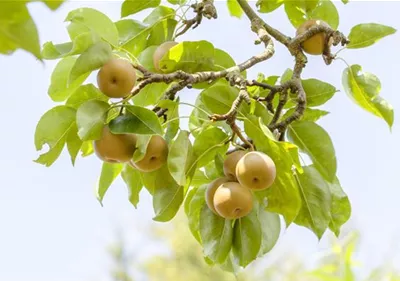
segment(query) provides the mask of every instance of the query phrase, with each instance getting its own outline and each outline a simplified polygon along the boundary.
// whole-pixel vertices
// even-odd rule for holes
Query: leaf
[[[250,214],[246,216],[236,220],[234,227],[233,242],[233,252],[240,266],[245,267],[251,263],[252,261],[256,259],[261,247],[262,241],[262,231],[260,223],[257,214],[258,210],[254,207],[253,210]]]
[[[138,106],[126,106],[127,113],[112,120],[109,125],[112,133],[117,134],[123,134],[130,133],[148,135],[156,135],[154,134],[162,135],[163,131],[159,120],[155,112],[146,108]]]
[[[127,186],[128,190],[128,194],[129,200],[136,209],[139,202],[139,198],[140,190],[141,192],[143,186],[142,183],[140,172],[132,167],[128,164],[125,164],[121,174],[122,178]]]
[[[283,215],[288,227],[296,217],[301,206],[301,200],[297,183],[293,175],[292,166],[298,166],[298,148],[293,144],[286,142],[278,142],[271,137],[272,133],[255,116],[244,120],[244,129],[249,138],[253,140],[257,150],[265,153],[271,157],[275,163],[277,172],[277,175],[274,183],[271,187],[264,191],[260,191],[255,194],[258,197],[267,198],[268,202],[267,211],[274,212]],[[293,158],[293,153],[297,159]]]
[[[281,6],[284,2],[284,0],[258,0],[256,4],[257,8],[258,6],[258,11],[261,13],[268,13],[272,12]]]
[[[181,130],[177,138],[171,144],[168,156],[168,168],[172,176],[177,183],[183,187],[186,183],[186,172],[191,160],[192,152],[192,145],[189,139],[189,132]]]
[[[232,243],[233,233],[232,224],[232,220],[225,219],[221,217],[216,215],[209,209],[207,205],[203,205],[200,214],[200,232],[204,255],[209,258],[213,261],[220,264],[226,260],[229,253],[231,249]]]
[[[188,203],[185,204],[185,211],[187,215],[189,227],[190,230],[195,239],[200,243],[202,243],[200,233],[200,213],[204,206],[207,206],[205,200],[205,194],[207,185],[202,185],[197,188],[194,188],[189,191],[186,199]]]
[[[262,208],[259,209],[258,218],[261,226],[262,236],[260,251],[257,255],[260,257],[272,250],[279,238],[281,227],[280,219],[278,214],[266,211]]]
[[[224,143],[229,139],[228,135],[224,133],[221,129],[215,127],[211,127],[202,131],[196,138],[193,145],[193,159],[188,170],[189,174],[193,169],[202,167],[206,165],[213,160],[216,154],[219,153],[224,154],[228,148],[228,145]]]
[[[161,4],[161,0],[148,0],[144,1],[130,0],[125,0],[122,5],[121,8],[121,17],[126,17],[126,16],[134,14],[146,9],[154,7],[156,7]]]
[[[184,196],[183,186],[179,186],[174,180],[170,174],[167,165],[165,165],[159,169],[157,174],[155,178],[155,187],[153,197],[153,206],[155,213],[155,217],[153,217],[153,220],[161,222],[165,222],[171,220],[175,216],[183,202]]]
[[[118,177],[122,170],[124,165],[119,163],[113,163],[103,162],[101,173],[96,189],[96,196],[101,205],[105,194],[115,179]]]
[[[8,55],[12,54],[16,49],[22,49],[30,53],[39,59],[41,59],[40,48],[40,42],[37,28],[24,2],[22,1],[18,2],[14,1],[0,1],[0,53]]]
[[[224,114],[228,112],[239,93],[239,91],[235,88],[223,83],[218,83],[201,92],[200,97],[201,95],[201,100],[206,107],[210,111],[215,114]],[[248,109],[249,107],[243,106],[239,112],[246,112],[242,109],[244,108]]]
[[[163,6],[159,6],[153,10],[143,21],[143,22],[147,24],[152,25],[147,42],[146,46],[159,45],[167,41],[173,40],[174,33],[177,22],[174,18],[175,18],[176,12],[175,10],[169,7]]]
[[[321,0],[323,1],[319,1],[319,3],[317,7],[309,14],[308,18],[313,19],[319,19],[325,21],[332,29],[337,30],[337,29],[339,25],[339,15],[337,9],[335,5],[332,1],[328,0]]]
[[[37,151],[41,150],[46,143],[49,147],[49,151],[40,155],[40,157],[35,162],[42,164],[48,167],[52,165],[57,159],[61,153],[66,141],[68,135],[75,123],[76,110],[67,106],[56,106],[46,112],[40,119],[36,127],[35,134],[35,146]]]
[[[359,65],[352,65],[344,70],[342,77],[342,83],[346,93],[354,102],[367,111],[385,120],[391,129],[394,121],[394,111],[391,105],[379,95],[381,88],[381,84],[378,77],[370,73],[362,71],[362,67]]]
[[[102,38],[110,44],[114,46],[118,46],[119,38],[117,29],[113,22],[104,14],[97,10],[90,8],[79,8],[69,12],[65,20],[83,26],[88,29],[97,33]]]
[[[178,132],[180,128],[179,111],[179,97],[177,101],[163,100],[169,104],[167,105],[162,103],[162,107],[168,109],[167,114],[168,123],[164,123],[164,125],[167,124],[165,136],[165,139],[169,144]]]
[[[302,80],[302,83],[304,90],[306,93],[307,106],[310,107],[322,105],[329,101],[338,90],[333,86],[332,85],[322,81],[313,78],[311,79]]]
[[[315,167],[327,181],[332,182],[336,176],[337,166],[335,151],[332,141],[328,133],[321,127],[314,122],[306,121],[297,121],[289,125],[287,135],[290,141],[297,145],[300,149],[310,157],[313,162]]]
[[[306,108],[303,115],[301,119],[301,121],[308,121],[315,122],[319,120],[320,118],[325,116],[329,114],[329,112],[324,110],[310,108]],[[282,120],[286,119],[287,118],[292,115],[295,111],[295,108],[291,108],[282,116]]]
[[[81,153],[82,151],[81,155],[82,157],[86,157],[92,154],[93,152],[94,154],[93,142],[91,141],[84,141],[81,148]]]
[[[185,41],[178,44],[171,48],[164,56],[159,62],[160,68],[165,72],[169,73],[177,70],[181,70],[190,73],[198,72],[199,71],[212,70],[214,62],[214,46],[210,42],[202,40],[203,41],[195,41],[191,42]]]
[[[141,22],[133,19],[123,19],[116,22],[115,21],[115,25],[118,31],[119,37],[119,41],[120,45],[122,45],[126,44],[130,40],[139,34],[147,28],[147,26]]]
[[[295,28],[299,27],[308,17],[309,14],[316,8],[320,1],[321,0],[298,0],[294,1],[284,1],[284,5],[285,11],[290,21]]]
[[[71,158],[72,166],[73,164],[74,167],[76,158],[82,146],[83,142],[79,137],[77,133],[78,131],[78,129],[76,124],[74,121],[74,124],[72,128],[70,129],[66,140],[67,148]]]
[[[91,101],[101,101],[106,102],[110,99],[108,97],[104,95],[101,91],[92,84],[86,84],[88,85],[83,85],[77,88],[69,98],[67,99],[66,104],[67,105],[76,109],[77,109],[83,104],[86,102]]]
[[[296,224],[309,228],[315,233],[319,240],[321,239],[330,222],[331,196],[328,184],[323,178],[315,167],[311,165],[312,166],[303,167],[303,173],[297,175],[298,183],[301,192],[302,202],[302,206],[298,215],[295,221]]]
[[[351,215],[351,205],[348,197],[341,187],[339,180],[336,177],[333,183],[328,183],[331,195],[332,202],[330,211],[331,215],[331,219],[329,224],[329,228],[334,232],[338,238],[340,234],[340,229],[342,225],[348,221]]]
[[[88,74],[83,75],[77,79],[71,84],[68,83],[68,79],[71,70],[77,59],[73,57],[68,57],[60,60],[57,64],[52,74],[51,79],[51,83],[48,90],[48,94],[53,101],[58,102],[64,101],[66,99],[85,81],[88,76]]]
[[[350,32],[348,38],[351,42],[345,46],[349,49],[353,49],[364,48],[370,46],[374,44],[380,40],[385,37],[393,34],[398,31],[392,27],[375,23],[362,23],[364,24],[359,24],[353,27]]]
[[[88,73],[101,67],[111,58],[112,54],[111,46],[107,43],[103,42],[98,42],[90,47],[83,53],[78,57],[74,65],[71,70],[69,78],[69,83],[72,83],[81,76]]]
[[[230,15],[239,18],[241,18],[242,14],[243,16],[243,11],[242,9],[236,0],[227,0],[227,5]]]
[[[106,122],[107,112],[110,107],[108,103],[101,101],[95,100],[84,102],[78,109],[76,116],[76,120],[78,128],[78,134],[81,139],[85,141],[88,140],[96,140],[101,138],[102,132],[103,127]]]
[[[152,137],[152,135],[137,135],[136,148],[132,160],[135,162],[137,162],[143,159],[146,153],[148,145]]]
[[[168,2],[174,5],[182,5],[187,4],[185,3],[189,0],[167,0]]]
[[[47,6],[49,8],[54,11],[58,9],[64,2],[64,0],[43,0],[43,1]]]

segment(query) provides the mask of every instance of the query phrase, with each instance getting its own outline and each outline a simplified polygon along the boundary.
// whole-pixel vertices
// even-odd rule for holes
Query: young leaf
[[[125,164],[121,174],[122,178],[127,186],[128,190],[128,196],[129,200],[136,209],[139,202],[139,198],[140,190],[141,192],[143,186],[141,178],[140,172],[132,167],[128,164]]]
[[[367,111],[385,120],[391,129],[394,121],[394,111],[391,105],[379,95],[381,88],[381,84],[378,77],[370,73],[362,71],[362,67],[359,65],[353,65],[345,69],[342,76],[342,81],[345,91],[354,102]]]
[[[329,114],[329,112],[324,110],[310,108],[306,108],[303,116],[301,119],[301,121],[308,121],[315,122],[319,120],[320,118]],[[282,120],[286,119],[287,118],[292,115],[295,111],[295,108],[291,108],[282,116]]]
[[[227,0],[227,5],[230,15],[239,18],[241,18],[242,14],[243,16],[243,11],[240,6],[236,0]]]
[[[309,14],[315,9],[320,1],[321,0],[297,0],[295,1],[284,1],[284,5],[286,14],[287,14],[288,18],[294,27],[298,27],[307,19]]]
[[[298,215],[296,218],[295,223],[308,228],[312,230],[320,240],[329,224],[330,220],[331,196],[328,184],[313,165],[309,166],[303,167],[303,173],[297,175],[298,185],[301,191],[302,206]]]
[[[13,53],[16,49],[22,49],[30,53],[39,59],[41,59],[40,48],[40,42],[38,32],[35,23],[32,19],[26,6],[24,1],[0,1],[0,53],[8,55]]]
[[[207,70],[212,70],[214,62],[214,54],[215,50],[213,45],[210,42],[202,40],[203,41],[195,41],[191,42],[185,41],[180,43],[169,50],[160,61],[160,67],[163,71],[168,73],[173,71],[180,70],[191,73]]]
[[[70,129],[66,140],[67,148],[71,158],[72,166],[73,164],[74,167],[76,158],[82,146],[83,142],[79,137],[78,134],[78,129],[76,124],[74,121],[74,124],[72,128]]]
[[[383,38],[390,35],[394,34],[397,30],[392,27],[379,24],[375,23],[365,23],[363,24],[359,24],[353,27],[350,32],[348,38],[350,42],[346,47],[349,49],[353,49],[364,48],[370,46],[374,44]]]
[[[41,150],[46,143],[49,147],[49,151],[41,155],[35,162],[42,164],[48,167],[52,165],[58,158],[65,144],[68,134],[75,124],[76,110],[67,106],[56,106],[45,113],[40,119],[36,127],[35,136],[35,146],[37,151]]]
[[[82,157],[86,157],[94,153],[93,141],[84,141],[82,144],[81,151],[81,155]]]
[[[76,24],[81,25],[93,31],[94,31],[110,44],[114,46],[118,46],[119,39],[118,35],[118,31],[116,27],[112,21],[104,14],[94,9],[90,8],[79,8],[72,11],[66,17],[65,21],[69,21]]]
[[[53,101],[58,102],[64,101],[66,99],[73,93],[74,93],[79,86],[87,79],[88,73],[82,75],[78,78],[71,84],[68,83],[68,78],[70,74],[72,68],[76,62],[76,57],[67,57],[60,60],[55,67],[51,76],[51,83],[48,90],[48,94]]]
[[[137,135],[136,148],[137,148],[134,153],[132,160],[135,162],[142,160],[146,153],[147,149],[147,147],[152,137],[152,135]]]
[[[169,173],[167,165],[162,166],[156,174],[155,181],[155,187],[153,197],[153,206],[155,213],[155,217],[153,217],[153,220],[161,222],[166,222],[171,220],[175,216],[183,202],[184,196],[184,191],[183,186],[178,185]]]
[[[125,0],[122,5],[121,8],[121,17],[125,17],[139,12],[146,9],[154,7],[156,7],[161,4],[161,0],[148,0],[144,1],[132,0]]]
[[[92,100],[84,103],[78,108],[76,116],[76,120],[78,128],[78,134],[81,139],[85,141],[88,140],[95,140],[100,139],[102,134],[102,130],[106,121],[106,113],[110,106],[108,103],[101,101],[96,100]]]
[[[273,249],[278,240],[280,234],[281,226],[280,219],[278,214],[269,212],[264,210],[264,208],[259,208],[258,218],[261,225],[262,234],[262,238],[260,250],[258,254],[259,258]]]
[[[258,211],[255,207],[252,212],[248,215],[237,220],[236,221],[234,226],[233,243],[233,252],[240,266],[245,267],[257,258],[259,252],[261,247],[262,241],[262,231],[261,227],[260,222],[257,215]]]
[[[112,51],[111,47],[108,43],[104,42],[98,42],[90,47],[84,52],[79,56],[71,70],[69,78],[69,83],[73,83],[77,79],[83,75],[95,70],[101,67],[110,59],[112,55]]]
[[[185,209],[188,219],[189,228],[192,234],[199,243],[202,243],[200,233],[200,213],[204,206],[207,206],[205,200],[205,193],[207,188],[206,184],[193,189],[189,191],[187,198],[189,200]]]
[[[186,172],[191,160],[192,154],[192,145],[189,139],[189,132],[182,130],[179,134],[177,138],[171,144],[168,156],[168,168],[172,176],[177,183],[183,187],[186,183]]]
[[[204,255],[210,259],[214,262],[221,264],[226,260],[229,253],[231,249],[232,243],[233,233],[232,224],[232,220],[225,219],[221,217],[216,215],[211,211],[207,205],[203,205],[200,214],[200,231],[201,239],[204,250]]]
[[[64,0],[43,0],[43,3],[45,3],[47,7],[54,11],[58,9],[64,2]]]
[[[312,10],[308,17],[314,19],[319,19],[325,21],[331,28],[335,30],[338,28],[339,24],[339,15],[337,9],[335,5],[332,1],[328,0],[321,0],[323,1],[319,1],[319,3],[316,8]]]
[[[302,80],[302,84],[305,92],[306,92],[307,106],[310,107],[322,105],[331,99],[333,96],[338,90],[333,86],[332,85],[322,81],[315,79],[305,79],[307,80]]]
[[[351,215],[351,205],[347,195],[343,190],[338,179],[336,177],[333,183],[328,183],[331,195],[332,202],[330,211],[331,215],[331,219],[329,223],[329,227],[335,234],[338,237],[340,233],[340,229],[342,225],[348,221]]]
[[[105,194],[115,179],[118,177],[122,170],[124,165],[119,163],[113,163],[103,162],[101,173],[96,189],[96,196],[101,205]]]
[[[239,93],[237,89],[229,86],[228,84],[222,83],[218,83],[201,92],[200,96],[203,103],[207,108],[210,112],[217,114],[224,114],[229,111],[231,107],[234,100],[235,100]],[[248,106],[243,106],[248,110],[246,111],[250,110]]]
[[[153,111],[143,107],[137,106],[126,106],[127,114],[119,116],[111,121],[109,125],[112,133],[117,134],[123,134],[130,133],[148,135],[153,135],[157,134],[162,135],[163,131],[159,120],[157,116]]]
[[[284,0],[258,0],[256,4],[259,10],[257,10],[261,13],[268,13],[272,12],[281,6],[284,2]]]
[[[297,145],[300,149],[310,157],[313,162],[315,167],[327,181],[332,182],[336,176],[337,164],[334,147],[331,139],[328,133],[321,127],[314,122],[306,121],[298,121],[291,124],[288,129],[287,135],[290,141]]]
[[[301,206],[301,200],[298,187],[291,168],[298,162],[298,148],[293,144],[285,142],[280,142],[273,140],[272,134],[267,128],[261,129],[262,124],[257,117],[251,117],[253,118],[246,119],[244,123],[245,132],[254,142],[257,150],[265,153],[271,157],[275,162],[277,174],[274,184],[265,191],[256,192],[256,197],[266,196],[268,200],[267,211],[274,212],[283,215],[287,224],[290,225],[296,217]],[[294,159],[292,155],[293,151],[297,153],[297,159]]]
[[[96,87],[92,84],[87,84],[81,86],[75,90],[71,96],[67,99],[66,104],[67,105],[76,109],[77,109],[83,104],[86,102],[91,101],[97,100],[99,101],[108,102],[109,98],[105,95]]]
[[[167,0],[168,2],[174,5],[182,5],[187,4],[185,3],[189,0]]]

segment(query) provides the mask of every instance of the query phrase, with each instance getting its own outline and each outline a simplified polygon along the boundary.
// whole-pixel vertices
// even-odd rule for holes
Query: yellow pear
[[[220,215],[216,212],[213,201],[214,199],[214,195],[216,191],[221,185],[222,184],[229,181],[229,179],[225,178],[219,178],[217,179],[216,179],[209,184],[206,190],[205,196],[207,205],[215,214]]]
[[[168,41],[163,43],[155,50],[155,51],[153,55],[153,61],[154,67],[157,72],[162,72],[159,65],[160,61],[167,52],[173,47],[179,43],[172,41]]]
[[[229,154],[224,161],[223,165],[223,169],[225,176],[235,181],[237,181],[236,174],[236,168],[237,164],[242,157],[247,153],[247,151],[241,150],[240,150]]]
[[[132,166],[143,172],[151,172],[159,169],[166,163],[168,155],[168,145],[162,136],[158,135],[153,135],[150,140],[147,147],[145,155],[142,159],[136,162],[131,161]]]
[[[325,44],[326,38],[326,34],[322,32],[317,34],[316,34],[307,40],[302,43],[302,47],[305,52],[312,55],[321,55],[323,52]],[[325,21],[312,19],[306,21],[301,25],[298,28],[296,32],[296,36],[302,34],[314,26],[321,25],[325,26],[329,26]],[[330,40],[329,45],[331,46],[332,42]]]

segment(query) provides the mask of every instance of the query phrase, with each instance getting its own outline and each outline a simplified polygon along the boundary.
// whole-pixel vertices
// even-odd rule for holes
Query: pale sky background
[[[138,210],[134,209],[128,202],[126,189],[120,180],[113,185],[106,196],[103,208],[97,201],[93,192],[100,170],[101,162],[95,157],[77,160],[77,166],[73,168],[66,150],[52,167],[48,168],[32,162],[38,157],[33,140],[36,125],[41,116],[54,105],[47,94],[50,76],[55,63],[47,61],[44,67],[30,55],[21,50],[10,56],[0,56],[2,104],[0,114],[3,125],[0,152],[0,281],[61,281],[108,280],[109,261],[104,247],[114,241],[116,228],[125,230],[133,252],[144,257],[154,252],[159,245],[144,241],[144,228],[152,224],[153,213],[150,198],[144,191]],[[399,231],[400,195],[399,173],[400,143],[400,129],[396,114],[392,134],[384,122],[359,108],[345,95],[341,85],[341,76],[345,66],[340,60],[327,67],[320,57],[311,57],[303,78],[318,78],[334,85],[340,90],[325,108],[332,113],[321,120],[320,124],[330,133],[337,153],[339,178],[352,203],[353,213],[351,222],[346,225],[351,229],[356,228],[362,232],[362,242],[357,256],[367,268],[376,265],[390,253],[400,253]],[[213,21],[205,20],[199,28],[180,38],[180,40],[209,40],[217,47],[229,52],[236,61],[240,62],[260,51],[260,46],[253,46],[255,35],[251,32],[246,17],[241,20],[229,17],[224,1],[216,1],[220,19]],[[367,71],[376,74],[382,81],[382,96],[393,105],[397,114],[400,107],[398,68],[400,64],[399,37],[398,33],[369,48],[342,52],[341,56],[351,64],[359,64]],[[119,18],[120,1],[73,1],[65,4],[56,12],[52,12],[40,3],[30,3],[30,10],[38,26],[42,43],[52,40],[58,43],[68,40],[64,19],[70,10],[80,7],[93,7],[105,13],[115,21]],[[399,14],[400,2],[351,2],[347,6],[336,0],[341,17],[339,27],[346,35],[357,23],[376,22],[400,28]],[[326,249],[328,240],[326,236],[319,243],[311,231],[292,225],[282,236],[272,255],[291,249],[310,260]],[[250,70],[250,77],[256,77],[258,70],[267,75],[279,75],[292,65],[293,60],[284,48],[276,43],[276,55],[269,61]],[[278,11],[262,17],[289,35],[295,33],[281,7]],[[196,92],[184,91],[181,99],[193,101]]]

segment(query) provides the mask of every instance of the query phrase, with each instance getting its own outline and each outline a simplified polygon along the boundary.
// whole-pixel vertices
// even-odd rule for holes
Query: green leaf
[[[185,41],[178,44],[171,48],[164,56],[160,61],[160,69],[167,73],[172,72],[177,70],[181,70],[190,73],[207,70],[211,70],[213,68],[214,60],[214,54],[215,50],[213,45],[210,42],[202,40],[203,41],[195,41],[191,42]]]
[[[76,109],[78,109],[83,103],[96,100],[106,102],[110,99],[102,93],[99,89],[92,84],[87,84],[81,86],[76,89],[66,102],[66,106],[67,105]]]
[[[161,222],[165,222],[171,220],[176,214],[180,207],[183,202],[184,197],[184,193],[183,186],[178,185],[169,173],[167,165],[165,165],[159,169],[157,174],[155,178],[155,187],[153,197],[153,207],[155,212],[155,216],[153,220]]]
[[[155,112],[146,108],[138,106],[125,106],[127,111],[125,115],[119,116],[110,122],[110,127],[111,131],[115,134],[123,134],[130,133],[148,135],[153,135],[157,134],[162,135],[163,131],[158,117]]]
[[[70,130],[74,128],[76,112],[76,110],[67,106],[56,106],[45,113],[40,119],[36,127],[35,134],[35,146],[37,151],[41,150],[46,143],[49,147],[49,151],[40,155],[40,157],[35,162],[42,164],[48,167],[52,165],[57,160],[63,149]]]
[[[172,176],[177,183],[183,187],[186,183],[186,172],[191,160],[192,152],[192,145],[189,139],[189,132],[182,130],[179,134],[177,138],[171,144],[168,156],[167,165],[168,163],[168,168]]]
[[[206,89],[200,93],[201,99],[203,103],[211,113],[218,114],[224,114],[228,112],[239,93],[238,89],[231,87],[227,84],[223,83],[218,83]],[[244,105],[240,108],[239,112],[245,112],[243,108],[249,109],[248,105]]]
[[[144,1],[130,0],[125,0],[122,5],[121,10],[121,17],[126,17],[126,16],[134,14],[146,9],[154,7],[156,7],[161,4],[161,0],[148,0]]]
[[[182,5],[186,4],[188,0],[167,0],[168,2],[174,5]]]
[[[111,58],[112,54],[111,46],[105,42],[98,42],[90,47],[83,53],[78,57],[74,65],[71,70],[69,78],[69,83],[73,83],[77,79],[83,75],[91,72],[101,67]]]
[[[216,154],[219,153],[224,154],[228,148],[228,144],[224,144],[230,137],[220,129],[216,127],[211,127],[202,131],[196,138],[193,145],[193,159],[188,170],[189,174],[193,169],[202,167],[206,165],[213,160]]]
[[[240,6],[236,0],[227,0],[227,5],[230,15],[239,18],[241,18],[242,14],[243,16],[243,11]]]
[[[76,116],[76,120],[78,128],[78,134],[81,139],[85,141],[88,140],[95,140],[100,139],[102,134],[102,130],[106,121],[107,116],[107,112],[110,107],[108,103],[102,101],[96,100],[92,100],[84,103],[78,108]]]
[[[200,214],[200,231],[201,239],[204,251],[204,255],[212,260],[217,263],[221,264],[226,260],[229,253],[231,249],[232,243],[233,233],[232,224],[232,220],[228,220],[216,215],[209,209],[207,205],[203,205]]]
[[[60,60],[53,71],[51,78],[51,83],[48,90],[48,94],[53,101],[58,102],[64,101],[66,99],[73,93],[77,90],[77,88],[88,78],[88,73],[82,75],[76,79],[73,83],[69,84],[68,80],[72,68],[76,62],[76,57],[67,57]]]
[[[81,155],[82,157],[86,157],[94,153],[93,142],[94,141],[85,141],[82,143],[81,152],[82,152]]]
[[[168,103],[168,105],[164,103],[161,107],[166,108],[168,109],[167,113],[167,117],[168,123],[163,123],[167,125],[165,135],[165,139],[169,144],[178,132],[180,128],[179,111],[179,102],[177,101],[163,100]]]
[[[40,42],[37,28],[29,13],[24,1],[16,2],[18,1],[0,1],[0,53],[8,55],[12,54],[16,49],[22,49],[32,54],[39,59],[41,59],[40,48]]]
[[[284,2],[284,0],[258,0],[256,4],[257,8],[258,6],[258,11],[261,13],[268,13],[272,12],[281,6]]]
[[[173,38],[175,29],[178,22],[174,19],[175,15],[175,11],[173,9],[166,7],[160,6],[154,10],[149,16],[149,17],[144,20],[144,22],[150,24],[154,24],[151,29],[150,34],[147,40],[147,47],[154,45],[159,45],[167,41],[171,41]]]
[[[116,22],[115,21],[115,25],[118,31],[120,45],[124,45],[147,28],[148,27],[141,22],[136,20],[130,19],[123,19]],[[145,45],[145,42],[142,44]]]
[[[362,24],[359,24],[353,27],[350,32],[348,38],[350,42],[346,47],[349,49],[353,49],[364,48],[370,46],[374,44],[383,38],[390,35],[394,34],[397,30],[392,27],[375,23],[366,23]]]
[[[315,167],[327,181],[332,182],[336,176],[337,166],[337,162],[335,154],[335,150],[331,139],[328,133],[321,127],[314,122],[306,121],[297,121],[289,125],[287,135],[290,141],[297,145],[301,151],[307,154],[313,162]]]
[[[267,211],[274,212],[283,215],[288,227],[296,217],[301,206],[301,200],[297,183],[293,175],[292,167],[300,165],[299,164],[298,148],[293,144],[286,142],[279,142],[273,139],[272,133],[268,129],[259,119],[255,117],[252,117],[245,120],[244,127],[246,134],[253,140],[258,151],[264,152],[274,160],[276,166],[277,174],[274,184],[271,187],[264,191],[260,191],[255,194],[258,197],[266,197],[268,201]],[[292,158],[294,154],[297,158]]]
[[[328,0],[321,0],[318,5],[308,16],[308,18],[313,19],[319,19],[325,21],[331,28],[335,30],[338,28],[339,24],[339,15],[337,9],[335,5],[332,1]]]
[[[82,146],[83,142],[79,137],[78,134],[78,129],[76,124],[74,121],[74,124],[72,128],[70,129],[66,140],[67,148],[71,158],[72,166],[73,164],[74,167],[76,158]]]
[[[294,1],[290,0],[288,1],[284,1],[284,3],[285,11],[290,21],[295,28],[299,27],[304,21],[308,19],[308,15],[313,12],[313,11],[317,6],[319,4],[320,0],[298,0]]]
[[[76,24],[81,25],[88,29],[97,33],[102,38],[110,44],[114,46],[118,46],[119,38],[117,29],[113,22],[104,14],[97,10],[90,8],[79,8],[72,11],[66,17],[65,21],[69,21]]]
[[[348,197],[342,188],[338,179],[336,177],[333,183],[328,183],[331,195],[331,206],[330,210],[331,216],[329,227],[335,234],[338,237],[340,233],[340,229],[342,225],[346,223],[349,219],[351,215],[351,205]]]
[[[58,9],[64,2],[64,0],[43,0],[43,1],[46,5],[49,8],[54,11]]]
[[[185,204],[185,211],[187,215],[188,220],[189,228],[192,234],[199,243],[201,243],[200,228],[200,214],[203,207],[207,206],[205,200],[205,192],[208,185],[202,185],[197,188],[194,188],[189,191],[187,197],[188,203]]]
[[[141,192],[143,186],[142,183],[140,172],[129,165],[125,164],[121,174],[122,178],[127,186],[128,190],[128,196],[129,200],[136,209],[139,202],[139,198],[140,190]]]
[[[313,165],[309,166],[303,167],[303,173],[297,175],[298,183],[301,192],[302,202],[302,206],[298,215],[296,218],[295,223],[308,228],[314,232],[319,239],[321,239],[330,222],[331,196],[328,184]]]
[[[120,174],[122,170],[124,165],[119,163],[113,163],[103,162],[101,173],[98,183],[96,187],[96,196],[101,205],[105,194],[113,182]]]
[[[385,120],[391,129],[394,121],[394,111],[391,105],[379,95],[381,88],[381,84],[378,77],[370,73],[362,71],[362,67],[359,65],[352,65],[344,70],[342,77],[342,83],[346,93],[354,102],[367,111]]]
[[[132,160],[135,162],[137,162],[143,159],[146,153],[148,145],[152,137],[152,135],[137,135],[136,148]]]
[[[260,257],[272,250],[279,238],[281,227],[280,219],[278,214],[266,211],[260,207],[258,215],[259,221],[261,225],[262,234],[262,238],[260,250],[258,254],[259,258]]]
[[[320,118],[325,116],[329,114],[329,112],[324,110],[310,108],[306,108],[304,112],[303,116],[301,119],[301,121],[308,121],[315,122],[319,120]],[[295,111],[295,108],[291,108],[282,116],[282,120],[286,119],[287,118],[292,115]]]
[[[313,78],[311,79],[302,80],[302,84],[305,92],[306,92],[307,106],[310,107],[322,105],[331,99],[333,96],[338,90],[333,86],[332,85],[322,81]]]
[[[257,215],[258,211],[255,207],[252,212],[248,215],[237,220],[236,221],[234,226],[233,243],[233,252],[240,266],[245,267],[257,258],[259,252],[261,247],[262,241],[262,231],[260,222]]]

